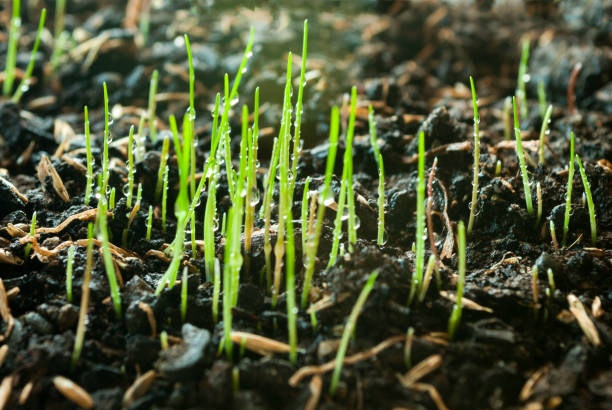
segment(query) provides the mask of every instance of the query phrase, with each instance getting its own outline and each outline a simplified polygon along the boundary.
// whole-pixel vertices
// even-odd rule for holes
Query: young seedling
[[[579,156],[576,154],[576,161],[577,161],[587,200],[587,204],[589,212],[589,216],[591,232],[591,241],[593,246],[595,246],[597,241],[597,235],[596,218],[595,209],[589,182]]]
[[[108,154],[109,141],[111,137],[109,127],[110,127],[109,106],[108,94],[106,82],[103,83],[104,105],[104,138],[103,151],[102,168],[103,166],[102,175],[101,195],[106,199],[109,174],[109,152]]]
[[[63,47],[69,35],[64,32],[64,20],[66,4],[66,0],[56,0],[54,30],[53,49],[51,59],[51,65],[54,72],[56,71],[61,57],[64,51]]]
[[[259,202],[259,192],[257,188],[256,174],[257,170],[257,159],[258,145],[259,127],[258,123],[259,111],[259,88],[256,87],[254,101],[254,113],[253,115],[254,121],[251,134],[247,141],[248,143],[248,160],[246,188],[245,217],[245,226],[244,230],[245,234],[245,250],[247,269],[249,271],[250,263],[250,258],[252,235],[254,226],[255,208]]]
[[[527,102],[526,89],[525,85],[528,80],[529,82],[529,76],[527,73],[529,55],[530,43],[529,39],[525,39],[522,43],[522,47],[521,58],[519,66],[518,74],[517,87],[516,94],[518,98],[520,107],[520,113],[522,118],[528,118],[528,107]]]
[[[32,216],[29,234],[30,237],[34,237],[36,228],[36,220],[37,216],[36,211],[35,211]],[[26,260],[27,260],[29,256],[31,251],[32,245],[31,243],[28,243],[25,248],[24,255]]]
[[[91,195],[93,182],[93,156],[91,150],[91,140],[89,123],[88,116],[88,108],[86,105],[84,108],[84,128],[86,140],[87,163],[86,184],[85,196],[84,201],[86,206],[89,202],[89,200]]]
[[[349,340],[354,333],[358,317],[366,301],[368,296],[372,289],[379,272],[374,270],[370,275],[359,296],[351,312],[346,324],[342,335],[341,342],[336,355],[336,362],[330,386],[329,392],[332,397],[335,393],[340,376],[344,359],[348,346]]]
[[[291,207],[291,199],[289,190],[290,178],[289,174],[290,170],[290,152],[291,102],[291,69],[292,53],[288,54],[287,79],[285,89],[283,119],[281,124],[280,145],[279,172],[279,190],[278,227],[276,241],[274,249],[275,261],[272,302],[273,308],[276,304],[278,295],[280,290],[281,272],[286,249],[285,244],[285,235],[288,212]]]
[[[146,239],[148,242],[151,238],[152,223],[153,215],[153,208],[150,204],[148,214],[146,226]]]
[[[465,249],[466,245],[465,240],[465,231],[463,221],[459,221],[458,226],[458,233],[457,237],[458,241],[458,272],[457,289],[456,302],[449,320],[448,330],[449,340],[453,340],[457,329],[460,323],[462,311],[462,298],[465,279],[466,261],[466,256]]]
[[[540,111],[540,116],[544,119],[547,108],[546,94],[544,82],[540,81],[537,86],[538,94],[539,107]]]
[[[555,284],[553,272],[551,268],[548,268],[547,270],[547,274],[549,285],[549,286],[551,293],[554,293],[556,286],[555,288]]]
[[[574,170],[574,134],[575,133],[571,132],[570,137],[570,158],[568,168],[568,181],[565,199],[566,199],[565,208],[563,230],[562,242],[562,246],[565,247],[567,242],[567,237],[569,229],[569,225],[571,212],[571,200],[573,184]]]
[[[3,94],[6,98],[9,96],[13,88],[13,84],[15,79],[15,75],[17,51],[19,35],[19,30],[21,26],[20,7],[20,0],[12,0],[12,16],[10,21],[9,36],[7,47],[6,60],[4,73],[3,90]]]
[[[86,322],[89,300],[90,291],[89,284],[91,279],[91,275],[93,263],[93,244],[94,228],[92,223],[88,223],[88,236],[86,256],[86,267],[82,283],[82,293],[74,347],[71,364],[71,369],[74,370],[79,359],[82,349],[86,328]]]
[[[305,19],[303,29],[303,40],[301,61],[300,80],[298,88],[298,94],[296,106],[295,126],[294,133],[293,148],[291,172],[291,177],[289,193],[291,200],[293,197],[294,190],[297,177],[297,166],[302,145],[301,136],[301,124],[303,107],[302,103],[303,99],[303,90],[306,83],[305,76],[307,56],[308,21]]]
[[[68,254],[66,272],[66,297],[68,302],[72,304],[72,276],[73,268],[74,252],[75,248],[73,244],[68,250]]]
[[[376,129],[373,107],[369,104],[368,111],[369,130],[370,138],[370,143],[374,152],[375,160],[377,161],[379,178],[378,191],[378,198],[377,203],[378,207],[377,244],[379,246],[383,246],[385,242],[384,233],[384,205],[385,201],[384,188],[384,168],[382,156],[379,149],[377,140]]]
[[[280,146],[279,139],[275,138],[274,140],[271,159],[267,177],[264,182],[264,189],[265,193],[264,197],[264,201],[262,209],[263,212],[262,219],[264,219],[264,249],[266,282],[268,289],[271,285],[272,277],[271,258],[272,246],[270,238],[271,217],[271,213],[273,198],[273,194],[276,176],[277,168],[280,157]]]
[[[424,132],[420,131],[418,139],[418,174],[417,197],[417,216],[415,236],[416,238],[416,244],[415,265],[412,276],[411,287],[408,304],[411,304],[416,293],[422,284],[424,262],[425,248],[425,177],[424,173],[425,163],[425,151]]]
[[[133,152],[134,130],[134,126],[132,125],[129,130],[128,145],[128,176],[127,195],[126,206],[131,209],[132,203],[133,190],[134,180],[134,157]]]
[[[214,277],[213,282],[213,293],[212,314],[214,323],[218,323],[218,312],[220,292],[221,280],[221,273],[219,260],[215,258],[214,260],[213,277]]]
[[[146,152],[145,145],[144,125],[146,120],[146,113],[143,111],[141,114],[138,126],[136,142],[136,149],[134,154],[137,162],[139,162],[143,160],[145,152]]]
[[[495,173],[495,177],[498,177],[501,173],[501,169],[502,165],[501,160],[497,160],[496,165]]]
[[[110,250],[107,226],[107,206],[105,198],[101,198],[99,202],[97,215],[98,219],[98,238],[102,244],[103,259],[111,293],[111,297],[117,318],[121,319],[122,315],[121,298],[116,274]]]
[[[429,258],[426,270],[424,275],[422,284],[419,291],[417,302],[420,303],[424,300],[428,290],[434,272],[436,268],[436,257],[432,254]]]
[[[539,137],[539,165],[544,165],[544,154],[545,136],[549,133],[548,128],[552,111],[553,106],[550,104],[543,114],[543,119]]]
[[[301,206],[301,215],[302,249],[305,258],[307,252],[306,249],[306,245],[308,234],[308,200],[310,185],[310,177],[307,177],[304,185]]]
[[[116,192],[115,187],[113,187],[110,192],[109,201],[109,211],[111,211],[114,209],[115,203],[115,198]]]
[[[414,329],[413,327],[409,327],[407,331],[405,344],[404,349],[404,363],[407,370],[410,370],[412,367],[411,363],[412,363],[411,357],[412,357],[411,351],[412,349],[412,344],[414,337]]]
[[[554,221],[552,220],[550,220],[549,225],[549,227],[551,238],[552,243],[555,250],[556,251],[560,250],[559,249],[559,247],[556,235]]]
[[[291,208],[289,208],[286,215],[287,219],[286,226],[287,226],[286,239],[286,293],[287,315],[288,336],[290,349],[289,359],[294,366],[297,362],[297,313],[298,309],[296,305],[295,294],[295,279],[294,274],[295,266],[295,257],[294,234]]]
[[[151,78],[150,83],[148,105],[148,121],[150,137],[152,143],[155,143],[157,139],[156,124],[156,99],[158,80],[158,70],[154,70]]]
[[[536,226],[539,226],[541,220],[543,209],[543,203],[542,196],[541,183],[537,181],[536,188],[537,209]]]
[[[313,235],[309,238],[306,262],[306,269],[301,300],[301,304],[302,310],[306,308],[314,270],[319,241],[322,230],[325,210],[326,206],[333,202],[333,193],[330,188],[331,180],[335,163],[339,131],[339,111],[337,107],[333,107],[331,113],[331,117],[329,141],[329,145],[326,166],[326,172],[323,187],[318,197],[318,206],[316,220]]]
[[[168,177],[169,169],[167,165],[166,165],[163,176],[162,197],[162,228],[163,232],[166,232],[167,207],[168,187]]]
[[[349,250],[351,250],[357,239],[356,232],[356,219],[354,203],[354,194],[352,186],[352,146],[353,142],[357,92],[356,87],[352,87],[349,120],[346,137],[346,145],[344,154],[342,179],[335,221],[333,236],[332,248],[328,265],[329,268],[335,263],[339,249],[340,241],[342,234],[342,225],[344,220],[348,219],[348,238]],[[345,202],[348,213],[348,217],[345,213]]]
[[[470,206],[469,222],[468,223],[467,234],[470,235],[472,231],[474,222],[475,211],[478,195],[478,184],[480,150],[479,135],[479,123],[480,121],[478,111],[478,102],[473,79],[470,75],[470,83],[473,103],[474,117],[474,134],[473,157],[473,175],[472,198]]]
[[[504,140],[511,140],[511,131],[512,127],[511,122],[512,101],[511,97],[506,97],[504,101],[503,112],[504,134]]]
[[[526,205],[529,215],[533,215],[533,209],[531,193],[527,170],[524,151],[523,150],[521,137],[520,132],[519,123],[519,119],[517,111],[516,99],[514,96],[513,99],[514,127],[515,132],[516,144],[516,152],[518,159],[521,172],[524,190]]]
[[[159,202],[162,191],[163,180],[164,176],[164,172],[166,168],[167,163],[170,139],[165,136],[162,143],[162,148],[159,166],[158,170],[157,181],[155,191],[155,201]],[[174,136],[175,146],[178,142],[178,132],[176,129],[176,125],[174,117],[171,114],[170,119],[170,123],[175,125],[174,126],[172,131]],[[177,154],[178,159],[179,154]]]
[[[532,271],[532,276],[531,280],[532,288],[532,298],[534,307],[534,311],[537,315],[538,302],[539,298],[538,285],[537,279],[538,281],[538,270],[537,266],[533,266]]]
[[[181,319],[182,323],[185,323],[187,310],[187,306],[188,284],[188,270],[187,266],[185,266],[182,273],[181,290]]]
[[[31,77],[34,67],[36,55],[39,47],[41,33],[45,23],[46,14],[46,10],[44,7],[41,12],[38,29],[28,65],[26,69],[25,74],[15,92],[13,95],[12,100],[15,104],[19,102],[24,92],[29,89],[30,76]]]

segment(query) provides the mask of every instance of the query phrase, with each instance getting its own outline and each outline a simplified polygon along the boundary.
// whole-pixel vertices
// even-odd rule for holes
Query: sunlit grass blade
[[[9,35],[7,47],[4,75],[3,88],[3,96],[8,97],[12,91],[15,78],[16,61],[19,36],[19,30],[21,26],[20,8],[21,4],[20,0],[12,0],[12,16],[10,20]]]
[[[519,119],[517,111],[516,98],[513,97],[514,126],[516,142],[515,147],[521,173],[524,190],[526,205],[529,215],[533,215],[533,209],[530,185],[529,180],[524,151],[522,146],[522,142],[520,132]]]
[[[122,315],[121,298],[115,270],[110,250],[107,226],[107,205],[105,199],[101,198],[98,205],[98,238],[102,244],[102,251],[104,264],[110,289],[111,297],[117,318],[121,319]]]
[[[543,115],[543,118],[539,138],[539,165],[544,165],[544,151],[545,139],[548,132],[548,127],[550,122],[550,118],[552,113],[553,106],[550,104]]]
[[[480,146],[479,137],[479,126],[480,120],[478,112],[478,102],[473,79],[470,75],[470,83],[473,103],[474,117],[474,130],[473,134],[474,138],[473,147],[473,172],[472,195],[470,207],[469,222],[468,221],[467,235],[471,234],[473,228],[475,213],[475,208],[477,204],[478,194]]]
[[[411,281],[411,288],[408,303],[410,305],[417,291],[421,287],[422,283],[424,263],[425,247],[425,170],[425,139],[424,132],[420,131],[418,139],[418,174],[417,197],[417,215],[415,237],[416,246],[415,255],[415,263]]]
[[[156,98],[158,82],[158,70],[154,70],[151,77],[149,90],[148,111],[148,121],[150,138],[152,143],[156,143],[157,139],[156,120]]]
[[[90,291],[89,286],[93,264],[93,244],[94,228],[92,223],[88,223],[88,235],[86,255],[86,267],[82,282],[82,291],[78,322],[77,327],[74,346],[71,363],[71,369],[75,368],[81,354],[86,328],[86,322],[89,300]]]

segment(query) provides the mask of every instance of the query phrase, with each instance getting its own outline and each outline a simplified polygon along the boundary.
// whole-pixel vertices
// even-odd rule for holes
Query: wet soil
[[[50,71],[51,35],[44,37],[34,70],[36,80],[18,105],[0,100],[0,274],[10,312],[2,315],[1,408],[76,408],[53,384],[54,376],[63,375],[86,389],[99,409],[200,408],[262,409],[267,408],[496,408],[612,408],[612,8],[606,0],[521,1],[443,3],[438,1],[312,2],[308,7],[278,0],[259,7],[241,2],[153,2],[149,37],[145,42],[126,18],[124,2],[69,0],[66,27],[74,44],[54,74]],[[354,183],[359,224],[357,246],[327,269],[335,212],[328,208],[316,266],[312,301],[317,303],[315,328],[308,313],[298,313],[299,358],[294,366],[285,354],[264,355],[235,346],[233,364],[218,353],[224,328],[212,318],[212,286],[203,273],[203,256],[186,251],[191,264],[185,324],[180,315],[180,285],[154,296],[154,290],[169,262],[155,255],[174,239],[175,217],[168,211],[168,230],[162,230],[159,205],[153,195],[162,144],[147,142],[145,158],[137,164],[136,181],[143,184],[143,200],[122,247],[131,253],[115,258],[122,277],[123,320],[116,320],[101,254],[95,251],[85,344],[76,369],[70,368],[86,260],[85,247],[75,247],[72,303],[67,303],[65,281],[67,246],[51,256],[35,250],[26,258],[21,238],[36,211],[38,227],[55,227],[73,215],[95,208],[95,199],[84,206],[85,164],[82,109],[89,106],[96,171],[101,172],[103,82],[108,83],[113,116],[109,184],[117,189],[117,205],[108,224],[112,242],[119,246],[130,211],[122,194],[127,174],[126,135],[146,108],[150,74],[160,69],[157,121],[163,133],[170,114],[182,115],[188,104],[188,74],[182,34],[189,33],[196,63],[198,168],[206,158],[210,142],[211,110],[216,92],[223,88],[223,73],[237,70],[249,26],[255,26],[255,48],[239,95],[248,104],[259,85],[262,105],[258,184],[260,190],[279,119],[287,51],[300,55],[302,20],[309,18],[310,33],[302,135],[306,142],[300,158],[293,215],[299,215],[305,176],[311,178],[310,190],[319,189],[325,169],[330,105],[341,104],[343,121],[347,118],[346,93],[354,83],[359,90],[354,157]],[[262,222],[257,218],[249,269],[242,270],[238,306],[233,313],[233,329],[287,342],[285,293],[275,309],[259,274],[264,263]],[[427,175],[437,157],[432,193],[433,244],[441,257],[439,273],[421,303],[407,304],[414,262],[418,132],[425,131]],[[457,283],[457,252],[454,246],[457,221],[468,219],[472,185],[472,107],[468,76],[474,76],[479,97],[481,139],[479,188],[474,229],[467,239],[466,304],[456,338],[449,342],[446,333]],[[505,141],[504,100],[515,92],[521,40],[531,40],[527,88],[530,109],[521,124],[535,204],[542,203],[542,220],[528,214],[513,141]],[[360,317],[347,354],[365,352],[395,336],[377,353],[344,367],[336,395],[328,395],[331,372],[288,383],[297,370],[333,360],[345,322],[371,271],[380,272]],[[570,225],[565,248],[552,242],[549,227],[552,222],[562,243],[570,131],[591,185],[597,224],[597,243],[592,244],[588,210],[578,170],[574,179]],[[378,173],[368,134],[367,105],[375,108],[377,133],[386,171],[386,244],[376,246]],[[40,234],[37,241],[46,249],[87,237],[87,220],[75,220],[56,232]],[[18,67],[26,66],[40,4],[29,1],[24,10]],[[538,103],[538,83],[543,83],[552,112],[543,165],[537,165],[537,143],[542,119]],[[49,157],[69,195],[67,202],[58,195],[51,176],[38,180],[37,168],[44,154]],[[439,355],[442,360],[410,384],[400,377],[424,359]],[[230,200],[223,176],[217,195],[219,217],[230,208]],[[135,394],[127,392],[136,379],[153,369],[151,385]],[[171,154],[169,205],[177,198],[176,160]],[[156,208],[150,242],[144,239],[149,204]],[[569,77],[580,62],[574,87],[575,109],[568,105]],[[411,368],[405,362],[405,336],[412,327]],[[9,10],[2,10],[2,39],[7,38]],[[202,232],[203,206],[197,208],[197,232]],[[555,289],[547,295],[549,267],[554,275]],[[167,332],[170,348],[161,348],[159,333]],[[239,115],[232,115],[233,135],[239,135]],[[216,251],[222,261],[223,241],[217,232]],[[1,41],[0,66],[6,58],[6,41]],[[534,198],[537,183],[541,186],[541,203]],[[335,174],[341,176],[341,161],[337,160]],[[538,291],[534,300],[533,267]],[[427,240],[426,261],[433,250]],[[337,158],[345,151],[342,137]]]

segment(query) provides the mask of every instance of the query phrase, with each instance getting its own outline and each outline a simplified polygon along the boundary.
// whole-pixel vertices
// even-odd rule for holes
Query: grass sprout
[[[167,208],[168,186],[168,177],[169,169],[167,165],[164,170],[163,178],[162,193],[162,228],[163,232],[166,232],[167,224],[166,226],[167,212]]]
[[[571,213],[571,200],[573,184],[574,170],[574,134],[575,133],[571,132],[570,137],[570,158],[568,166],[568,181],[565,199],[566,199],[565,206],[564,219],[562,241],[562,246],[565,247],[567,242],[567,237],[569,229],[569,225]]]
[[[505,140],[511,140],[511,131],[512,127],[511,122],[512,100],[511,97],[506,97],[504,101],[503,110],[504,137]]]
[[[108,94],[106,82],[103,83],[104,105],[104,140],[103,151],[102,168],[103,166],[102,175],[102,181],[101,190],[100,194],[106,198],[107,192],[107,188],[109,176],[109,159],[108,148],[111,137],[109,128],[110,126],[109,107]]]
[[[344,359],[348,346],[349,341],[354,332],[359,315],[374,285],[379,273],[378,271],[375,271],[370,274],[366,283],[361,291],[346,323],[336,357],[336,362],[330,386],[329,392],[332,397],[335,393],[340,376]]]
[[[66,297],[68,302],[72,304],[72,278],[73,270],[74,252],[75,248],[73,244],[68,250],[67,264],[66,271]]]
[[[3,96],[8,97],[12,91],[15,78],[16,60],[19,35],[19,30],[21,26],[20,8],[21,4],[20,0],[12,0],[12,13],[10,21],[9,33],[4,74],[3,89]]]
[[[378,211],[377,238],[377,246],[383,246],[385,242],[384,213],[385,198],[384,187],[384,168],[383,159],[378,146],[376,131],[376,127],[373,108],[369,104],[368,111],[368,119],[369,125],[370,143],[373,149],[376,162],[377,160],[379,178],[378,191],[378,201],[377,199]]]
[[[554,293],[555,289],[555,284],[553,272],[551,268],[548,268],[547,270],[547,274],[549,285],[549,286],[551,293]]]
[[[247,271],[249,266],[253,230],[254,228],[255,208],[259,202],[259,192],[257,189],[256,175],[258,166],[257,156],[258,148],[259,126],[258,118],[259,116],[259,88],[257,87],[255,91],[254,104],[254,111],[253,115],[254,121],[251,133],[247,140],[248,160],[247,171],[245,209],[245,225],[244,229],[245,235],[245,242],[244,246],[246,255]]]
[[[36,34],[35,41],[31,53],[29,62],[24,75],[12,98],[13,103],[18,103],[22,97],[23,93],[29,89],[29,84],[32,73],[34,68],[36,55],[38,51],[42,29],[44,28],[45,21],[46,15],[46,10],[44,7],[41,12],[38,29]]]
[[[36,228],[37,213],[34,211],[32,216],[29,234],[30,237],[34,237]],[[31,251],[32,245],[31,243],[27,243],[25,249],[24,254],[26,261]]]
[[[536,188],[537,209],[536,224],[536,226],[539,226],[541,220],[543,209],[542,192],[541,187],[541,183],[537,181]]]
[[[169,138],[164,137],[162,144],[162,148],[159,166],[158,170],[157,181],[155,189],[155,201],[158,202],[162,193],[162,189],[164,174],[166,167],[168,157],[169,147],[170,142]],[[173,134],[175,135],[175,147],[178,142],[178,132],[176,129],[176,123],[174,117],[170,115],[170,122],[174,124]],[[179,155],[177,152],[177,158]]]
[[[121,298],[116,274],[110,250],[107,226],[107,206],[105,198],[101,198],[98,205],[98,210],[97,214],[98,218],[98,238],[102,244],[102,251],[104,264],[110,288],[111,297],[117,318],[121,319],[122,315]]]
[[[272,268],[271,267],[271,257],[272,247],[270,239],[271,213],[273,194],[276,176],[277,168],[280,157],[280,146],[279,139],[275,138],[274,140],[270,165],[267,176],[264,182],[264,201],[262,209],[264,222],[264,249],[266,281],[267,286],[270,287],[271,283]]]
[[[519,119],[517,111],[516,98],[513,97],[514,128],[515,132],[516,144],[515,146],[521,172],[524,190],[526,205],[529,215],[533,215],[533,209],[530,185],[529,182],[527,169],[526,165],[525,154],[523,150],[519,124]]]
[[[151,77],[149,90],[148,107],[148,121],[150,137],[152,143],[155,143],[157,141],[156,120],[156,98],[158,82],[158,70],[154,70]]]
[[[412,367],[412,359],[411,361],[412,353],[412,344],[414,337],[414,329],[413,327],[409,327],[407,331],[405,344],[404,349],[404,363],[407,370],[410,370]]]
[[[589,182],[579,156],[576,154],[576,160],[578,164],[580,173],[584,188],[584,191],[586,195],[589,214],[589,218],[591,231],[591,241],[593,246],[595,246],[597,241],[597,235],[596,218],[595,209]]]
[[[459,221],[457,229],[458,249],[458,274],[457,287],[456,302],[454,306],[449,320],[448,329],[449,340],[453,340],[457,329],[460,323],[462,311],[462,301],[465,278],[466,262],[466,251],[465,230],[463,221]]]
[[[411,287],[408,304],[411,304],[416,292],[422,285],[425,249],[425,170],[425,139],[424,132],[420,131],[418,139],[418,174],[417,197],[417,216],[415,236],[416,240],[415,259],[415,264],[412,276]]]
[[[307,239],[309,234],[308,229],[308,200],[310,185],[310,177],[307,177],[304,184],[303,191],[301,207],[301,216],[302,248],[304,257],[306,257],[307,250],[306,247]]]
[[[296,106],[294,134],[293,149],[291,171],[290,188],[289,190],[290,198],[293,198],[293,194],[297,177],[297,166],[302,145],[301,138],[301,126],[303,106],[303,91],[306,83],[305,76],[307,56],[308,23],[309,21],[305,19],[303,29],[303,39],[300,76]]]
[[[88,204],[91,195],[93,182],[93,162],[94,164],[93,156],[91,150],[91,142],[90,129],[88,115],[88,108],[86,105],[84,108],[84,129],[86,140],[87,169],[86,178],[86,185],[85,196],[84,200],[86,205]]]
[[[68,33],[64,32],[65,25],[64,21],[66,5],[66,0],[57,0],[56,3],[55,11],[54,32],[53,49],[51,57],[51,65],[54,73],[59,65],[60,59],[65,50],[63,48],[69,35]]]
[[[133,193],[134,177],[134,157],[133,153],[134,131],[134,126],[132,125],[129,130],[128,145],[128,181],[127,196],[126,205],[129,209],[131,206]]]
[[[74,370],[81,354],[86,328],[86,322],[89,300],[90,290],[89,286],[93,264],[93,245],[94,227],[92,223],[88,223],[88,234],[86,256],[86,266],[82,284],[82,293],[77,327],[74,346],[71,363],[71,368]]]
[[[294,235],[292,215],[290,206],[286,213],[286,294],[287,316],[288,336],[290,348],[290,353],[289,355],[291,363],[295,365],[297,362],[297,311],[295,295],[295,254]]]
[[[529,77],[527,73],[529,56],[530,46],[530,41],[526,38],[522,43],[521,57],[518,72],[517,87],[516,94],[519,101],[520,113],[522,118],[528,118],[528,107],[527,102],[526,87],[525,85]]]
[[[326,170],[324,181],[321,192],[318,196],[318,206],[315,225],[313,234],[309,237],[307,247],[306,269],[304,279],[301,301],[302,310],[306,308],[314,270],[319,241],[322,232],[325,210],[326,206],[331,204],[334,200],[333,193],[330,188],[332,176],[334,168],[338,143],[339,129],[339,112],[338,107],[333,107],[331,111],[331,116],[329,140],[329,146],[327,154]]]
[[[470,211],[467,232],[468,236],[472,231],[474,222],[475,210],[478,194],[479,161],[480,155],[479,128],[480,119],[478,112],[478,102],[473,79],[470,75],[470,83],[472,96],[474,115],[474,127],[473,166],[473,182],[472,197],[470,207]]]
[[[556,235],[554,221],[551,219],[549,222],[549,227],[551,238],[552,243],[555,250],[556,251],[558,251],[559,247]]]
[[[187,266],[185,266],[182,273],[181,290],[181,306],[180,310],[181,314],[181,322],[185,323],[187,310],[187,306],[188,284],[188,270]]]
[[[148,242],[151,238],[152,223],[153,215],[153,208],[150,204],[149,206],[148,215],[146,225],[146,239]]]
[[[352,189],[352,146],[354,130],[356,103],[356,87],[352,87],[351,96],[349,123],[346,136],[346,145],[344,154],[342,179],[337,208],[337,214],[335,220],[332,247],[328,267],[332,267],[337,258],[342,234],[342,229],[343,221],[348,219],[348,236],[349,248],[352,248],[352,244],[356,243],[355,217],[354,210],[354,197]],[[344,214],[347,209],[348,215]]]
[[[538,98],[540,113],[540,117],[544,118],[547,110],[546,91],[544,82],[540,81],[537,86]]]
[[[275,262],[273,283],[272,306],[276,306],[277,298],[280,290],[281,272],[286,249],[285,246],[285,233],[288,214],[291,207],[290,186],[290,167],[290,153],[291,101],[291,70],[292,54],[288,53],[287,76],[284,98],[282,120],[280,128],[279,143],[279,188],[278,225],[276,238],[276,242],[274,248]]]
[[[546,108],[542,118],[543,118],[539,138],[539,164],[543,166],[545,162],[544,157],[544,153],[545,137],[548,133],[548,124],[549,126],[553,107],[554,106],[550,105]]]

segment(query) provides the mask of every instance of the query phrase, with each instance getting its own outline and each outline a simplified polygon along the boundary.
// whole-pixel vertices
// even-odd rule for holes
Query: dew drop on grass
[[[129,185],[127,184],[123,186],[122,191],[125,196],[127,196],[129,193]]]
[[[253,52],[251,51],[250,51],[246,54],[246,57],[247,59],[252,57],[253,56]]]
[[[258,190],[255,188],[253,188],[251,192],[251,196],[250,205],[251,207],[255,207],[260,201],[260,195],[259,190]]]
[[[354,229],[357,230],[360,228],[361,222],[359,217],[357,216],[355,216],[355,222]]]
[[[531,79],[530,74],[524,74],[523,77],[523,81],[526,83],[530,81]]]

